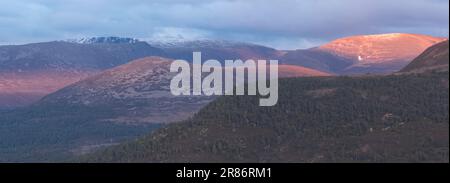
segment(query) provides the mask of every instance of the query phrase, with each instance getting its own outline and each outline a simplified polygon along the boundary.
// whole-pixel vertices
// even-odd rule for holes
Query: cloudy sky
[[[153,0],[149,1],[139,0],[0,0],[0,44],[20,44],[32,42],[78,38],[97,36],[114,36],[131,37],[149,40],[192,39],[218,39],[244,41],[263,44],[282,49],[305,48],[317,45],[340,37],[358,34],[368,34],[398,32],[416,33],[447,37],[449,33],[449,0],[276,0]]]

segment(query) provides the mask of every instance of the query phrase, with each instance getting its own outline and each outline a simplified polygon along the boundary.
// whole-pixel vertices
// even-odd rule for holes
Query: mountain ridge
[[[0,87],[0,95],[3,95],[0,106],[20,106],[29,105],[45,95],[70,84],[110,68],[127,63],[132,60],[148,56],[160,56],[173,59],[182,59],[192,61],[192,51],[202,51],[202,60],[215,59],[220,61],[240,59],[244,60],[251,59],[279,60],[279,64],[303,67],[335,75],[353,75],[371,73],[377,73],[384,74],[398,71],[409,62],[408,58],[414,55],[419,55],[422,48],[434,41],[440,39],[424,35],[404,34],[383,34],[379,35],[369,35],[338,39],[327,44],[314,48],[302,50],[287,50],[282,51],[260,45],[240,42],[219,40],[200,40],[178,41],[152,45],[150,41],[145,42],[134,38],[108,37],[100,37],[84,38],[77,41],[59,41],[10,46],[0,46],[0,75],[4,77],[0,79],[0,86],[6,83],[12,83],[16,88],[5,89]],[[385,44],[389,49],[389,54],[402,49],[397,49],[394,45],[401,45],[407,50],[414,48],[405,55],[396,56],[394,60],[379,62],[359,62],[355,55],[350,57],[337,54],[339,46],[330,46],[351,39],[350,53],[359,53],[359,46],[375,44],[374,39],[388,40],[379,42],[377,48]],[[46,82],[45,73],[52,73],[66,82],[56,82],[45,92],[36,92],[32,90],[40,90],[40,85],[33,89],[29,83],[36,83],[41,79]],[[26,82],[20,77],[11,77],[15,75],[25,75],[28,74],[37,74]],[[12,90],[22,93],[14,100],[3,100],[12,96]],[[380,55],[380,52],[367,52],[364,58],[374,56],[370,54]],[[364,44],[357,40],[368,36]],[[404,45],[400,40],[408,40],[408,44]],[[20,98],[28,98],[30,102],[25,102]],[[391,45],[393,38],[395,44]],[[417,47],[415,43],[421,43]],[[72,75],[65,78],[64,75]],[[30,88],[30,91],[23,91]],[[381,54],[382,58],[387,58]]]
[[[117,37],[113,36],[108,36],[110,37],[93,37],[87,38],[73,39],[65,40],[64,42],[76,43],[81,44],[103,44],[107,43],[120,44],[131,44],[135,43],[140,42],[138,39],[134,38]]]

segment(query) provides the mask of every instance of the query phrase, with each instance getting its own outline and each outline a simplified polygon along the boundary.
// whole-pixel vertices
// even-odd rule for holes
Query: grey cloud
[[[280,48],[295,48],[311,46],[337,38],[350,35],[395,32],[406,32],[428,34],[448,37],[449,8],[447,0],[362,0],[285,0],[275,1],[253,0],[167,0],[163,1],[117,0],[12,0],[0,2],[0,43],[18,43],[91,36],[101,36],[112,35],[142,38],[171,37],[180,36],[190,38],[196,38],[200,37],[257,42]]]

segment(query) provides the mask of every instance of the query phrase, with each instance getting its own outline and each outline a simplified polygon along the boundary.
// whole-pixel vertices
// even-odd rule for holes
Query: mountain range
[[[21,106],[30,104],[42,97],[74,82],[78,81],[107,69],[124,64],[135,59],[153,55],[160,56],[164,55],[164,51],[151,46],[144,42],[123,43],[119,42],[101,42],[97,44],[83,44],[60,41],[55,42],[37,43],[24,45],[8,46],[0,46],[0,96],[7,96],[8,101],[0,100],[0,106],[7,107]],[[20,98],[27,98],[27,101],[20,102]],[[15,103],[17,99],[19,102]]]
[[[268,122],[263,131],[279,130],[275,134],[290,128],[316,132],[321,129],[336,128],[325,122],[343,118],[338,125],[349,126],[350,130],[343,128],[343,133],[354,134],[353,128],[370,124],[382,129],[390,126],[381,127],[386,122],[383,118],[411,122],[413,131],[420,127],[419,121],[431,121],[433,127],[420,132],[429,137],[429,132],[449,124],[441,122],[448,118],[448,104],[437,101],[435,97],[448,102],[448,41],[436,45],[423,52],[427,47],[444,39],[412,34],[389,34],[383,35],[358,36],[340,39],[316,48],[301,50],[278,50],[254,44],[208,40],[167,43],[150,43],[128,38],[107,37],[53,42],[14,46],[0,46],[0,106],[14,107],[23,106],[12,110],[0,111],[0,139],[9,139],[0,142],[0,161],[62,161],[71,156],[88,153],[100,148],[138,137],[158,128],[164,128],[150,135],[149,139],[158,138],[167,135],[164,130],[168,129],[169,136],[161,141],[144,139],[145,148],[154,147],[162,151],[167,150],[168,155],[153,149],[143,149],[144,154],[136,155],[130,148],[141,149],[140,144],[120,145],[128,155],[117,157],[110,154],[121,154],[116,147],[96,155],[88,156],[86,161],[178,161],[173,156],[186,157],[178,160],[197,160],[189,155],[176,154],[178,146],[170,147],[170,143],[179,143],[177,133],[188,136],[183,136],[190,144],[186,152],[198,152],[198,156],[212,149],[216,151],[237,141],[226,139],[234,129],[244,127],[238,137],[245,141],[254,124],[240,126],[242,122]],[[172,59],[190,59],[193,51],[202,51],[203,61],[210,58],[222,61],[228,59],[278,59],[281,64],[279,70],[281,81],[280,90],[282,98],[279,106],[265,110],[253,107],[252,97],[171,96],[168,86],[173,73],[168,72]],[[224,131],[224,139],[212,139],[215,143],[203,142],[197,133],[222,134],[218,131],[207,131],[214,120]],[[218,156],[216,160],[233,161],[274,161],[265,156],[281,157],[273,150],[260,159],[240,159]],[[398,71],[412,60],[414,54],[420,56],[399,72],[386,76],[366,76],[369,72],[386,74]],[[289,138],[268,135],[269,147],[283,148],[271,142]],[[417,97],[424,91],[414,86],[420,86],[437,89],[425,94],[431,98]],[[418,106],[408,106],[408,101],[420,102],[431,108],[426,110]],[[232,147],[233,151],[255,154],[255,149],[245,150]],[[321,126],[302,128],[307,124],[316,122]],[[432,71],[412,74],[410,69]],[[288,119],[278,125],[273,121],[284,121],[276,116],[283,116]],[[260,147],[261,143],[250,140],[248,144]],[[204,161],[214,161],[216,157],[209,157],[206,153]],[[438,131],[437,135],[448,136],[448,131]],[[398,161],[396,156],[380,160]],[[316,161],[307,157],[294,161]],[[431,136],[438,139],[438,145],[443,143],[441,136]],[[376,155],[364,160],[370,161],[379,156],[378,149]],[[386,132],[381,132],[371,138],[385,136]],[[431,114],[430,110],[435,111],[445,110],[440,114]],[[296,132],[285,132],[289,135],[302,136]],[[225,116],[213,115],[223,110]],[[410,96],[401,91],[414,91]],[[422,110],[426,111],[417,115],[410,114]],[[418,148],[418,144],[411,144],[410,148]],[[317,161],[332,161],[328,157]],[[147,156],[155,151],[157,157]],[[306,78],[292,79],[287,78],[307,76]],[[396,110],[396,112],[382,110],[383,108]],[[360,75],[335,77],[334,75],[356,75]],[[397,45],[385,48],[380,45]],[[416,133],[405,129],[409,135]],[[395,136],[399,138],[408,138],[411,136]],[[349,114],[343,109],[356,112]],[[199,148],[196,143],[206,145]],[[410,150],[397,153],[411,153]],[[370,128],[364,128],[366,134]],[[330,140],[333,136],[324,136]],[[396,103],[403,100],[407,103]],[[323,118],[322,113],[328,114]],[[355,117],[359,113],[364,115]]]
[[[148,56],[159,56],[174,59],[192,60],[192,51],[201,51],[203,60],[214,59],[221,61],[228,59],[277,59],[281,64],[297,66],[307,68],[308,72],[325,73],[336,75],[376,73],[388,73],[397,71],[428,47],[444,39],[422,35],[404,34],[384,34],[380,35],[357,36],[339,39],[315,48],[300,50],[279,50],[259,45],[239,42],[212,40],[180,41],[170,42],[146,42],[131,38],[109,37],[98,37],[73,40],[36,43],[24,45],[0,46],[0,108],[7,108],[25,106],[35,102],[44,96],[73,83],[102,72],[103,71],[129,62],[136,59]]]
[[[161,128],[137,140],[106,148],[78,158],[76,162],[292,162],[449,162],[449,103],[448,40],[431,47],[403,69],[400,74],[380,75],[297,78],[280,79],[280,102],[275,106],[267,108],[258,106],[258,96],[223,96],[209,104],[198,112],[193,118]]]

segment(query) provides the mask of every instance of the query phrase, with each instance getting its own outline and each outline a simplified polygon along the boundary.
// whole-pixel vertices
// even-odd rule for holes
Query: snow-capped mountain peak
[[[107,37],[95,37],[87,38],[73,39],[65,40],[68,42],[82,44],[93,44],[110,43],[128,43],[130,44],[139,42],[139,40],[134,38],[130,38],[116,37],[111,36]]]

